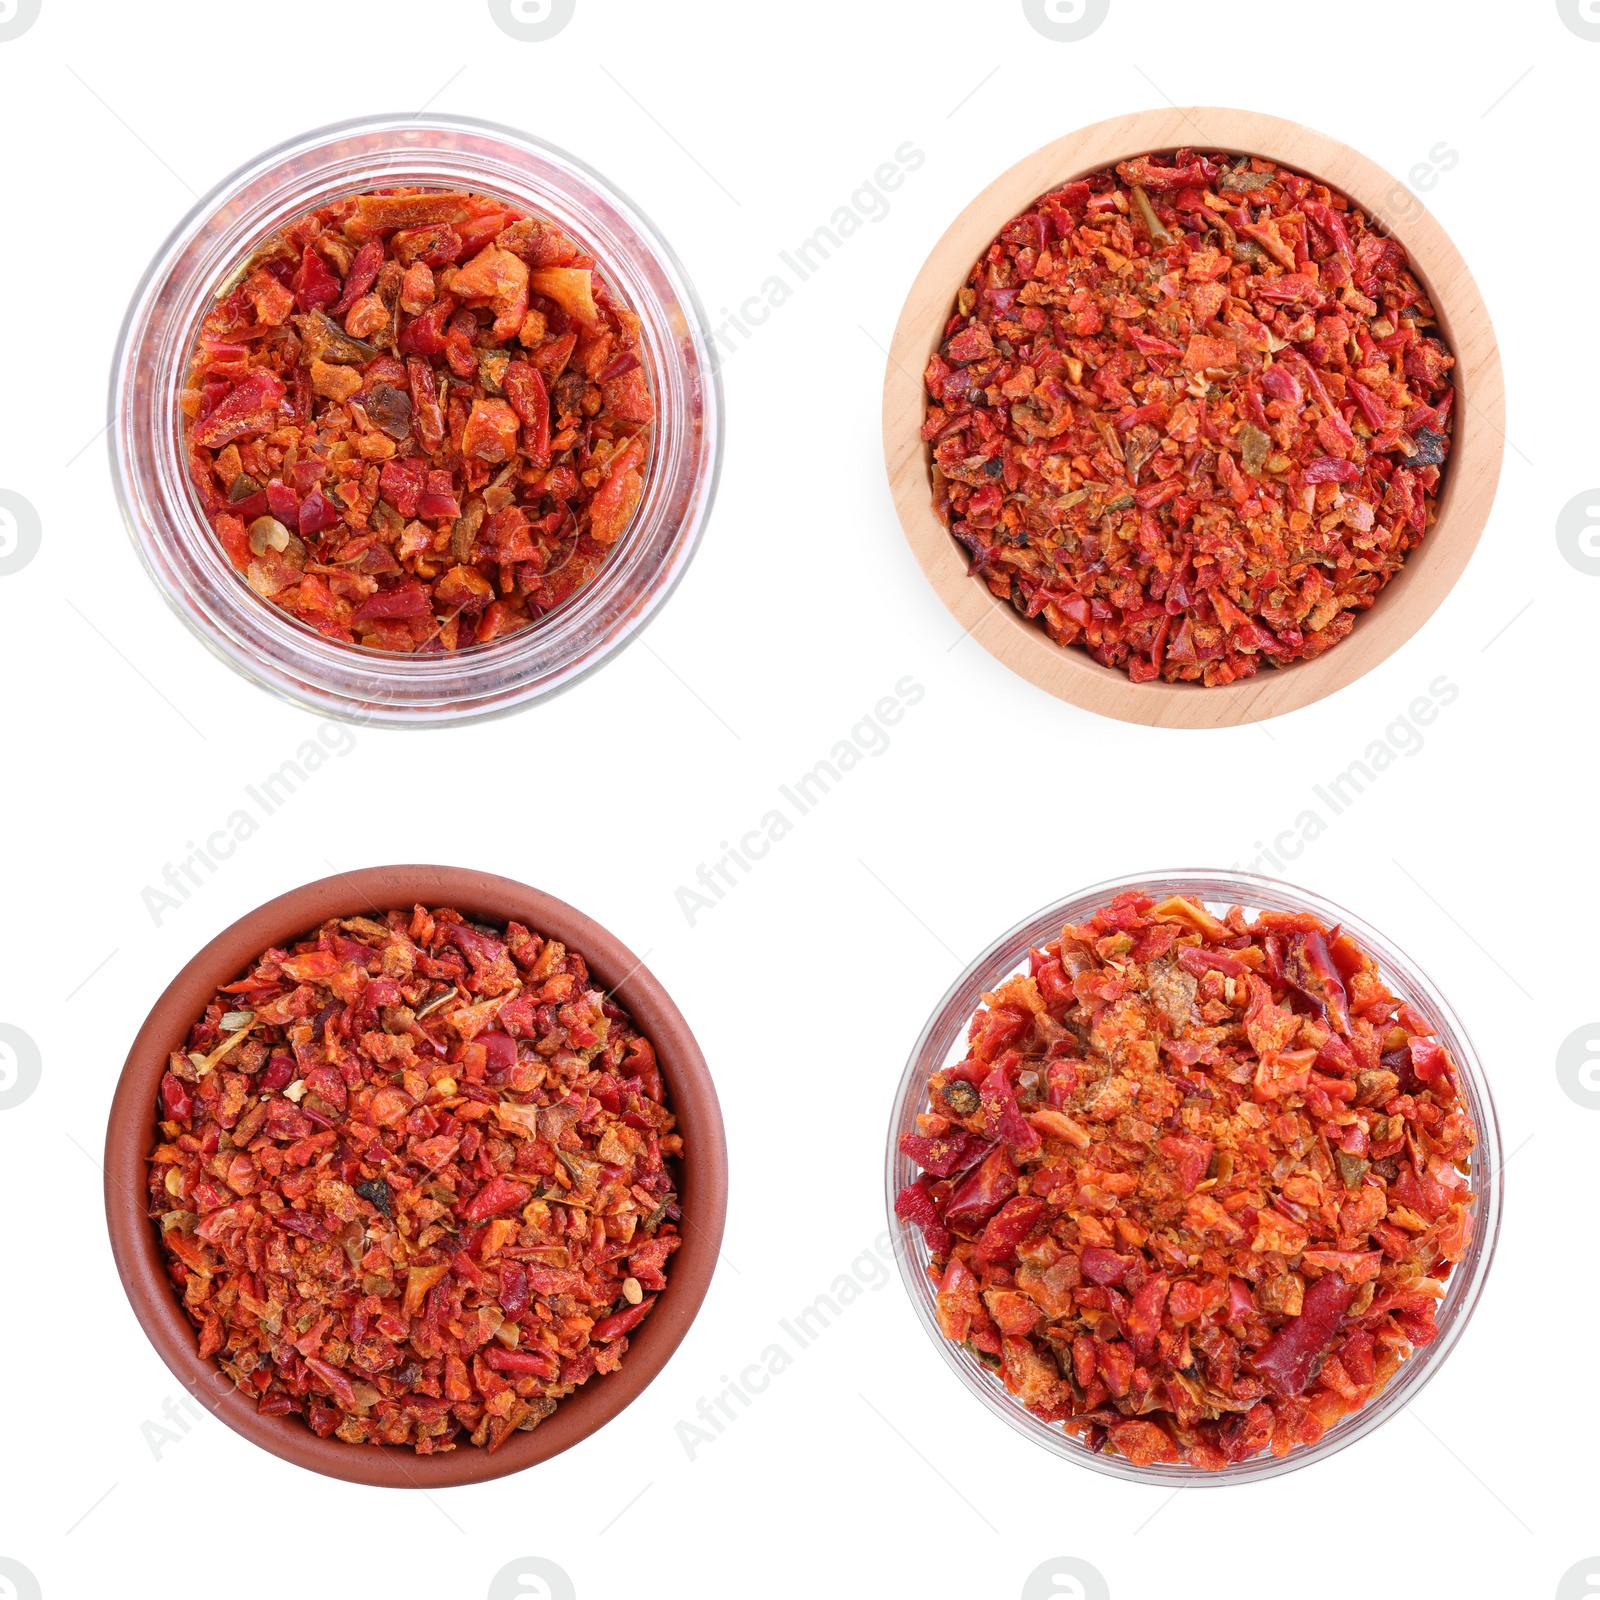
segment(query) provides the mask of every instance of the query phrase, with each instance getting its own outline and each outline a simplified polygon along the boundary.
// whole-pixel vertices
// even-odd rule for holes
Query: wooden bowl
[[[302,886],[260,907],[217,936],[188,963],[159,998],[131,1047],[114,1097],[105,1149],[105,1201],[114,1259],[136,1316],[165,1363],[190,1392],[235,1431],[282,1459],[331,1477],[377,1486],[431,1489],[484,1481],[527,1468],[566,1450],[613,1419],[659,1374],[696,1316],[713,1276],[724,1226],[727,1194],[727,1160],[720,1109],[711,1076],[689,1027],[659,983],[623,944],[599,925],[558,899],[505,878],[446,866],[392,866],[355,871]],[[413,906],[452,906],[469,916],[499,923],[514,919],[582,954],[601,983],[651,1040],[684,1141],[680,1192],[682,1244],[671,1260],[667,1286],[650,1316],[637,1329],[617,1372],[590,1378],[533,1431],[515,1433],[493,1454],[465,1443],[442,1455],[420,1456],[407,1447],[358,1445],[317,1437],[299,1416],[264,1417],[211,1360],[198,1356],[197,1336],[166,1273],[157,1229],[146,1212],[146,1160],[155,1145],[157,1091],[170,1051],[179,1048],[219,984],[235,980],[265,948],[301,937],[327,919]]]
[[[1045,146],[1006,171],[966,207],[934,247],[910,290],[895,331],[883,390],[883,431],[886,466],[899,518],[916,557],[944,603],[967,631],[1006,666],[1059,698],[1118,720],[1168,727],[1217,727],[1265,719],[1307,706],[1367,673],[1412,636],[1442,602],[1466,565],[1490,512],[1503,455],[1504,385],[1493,327],[1477,286],[1447,234],[1401,182],[1343,143],[1290,121],[1239,110],[1200,107],[1140,112],[1098,123]],[[1441,331],[1457,362],[1453,444],[1431,530],[1348,636],[1320,657],[1279,668],[1264,667],[1251,679],[1220,687],[1158,681],[1134,685],[1122,670],[1103,667],[1077,646],[1061,646],[967,572],[968,557],[932,509],[931,449],[919,438],[927,401],[921,378],[972,265],[1009,221],[1049,190],[1132,157],[1184,147],[1271,158],[1345,194],[1406,248],[1413,271],[1436,308]]]

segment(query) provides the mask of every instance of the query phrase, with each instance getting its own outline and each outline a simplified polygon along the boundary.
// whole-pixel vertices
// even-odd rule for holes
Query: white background
[[[0,1119],[0,1370],[7,1382],[0,1553],[31,1571],[46,1599],[118,1593],[480,1595],[515,1557],[556,1561],[582,1595],[1020,1594],[1030,1571],[1058,1555],[1092,1562],[1117,1600],[1478,1593],[1544,1597],[1600,1543],[1593,1502],[1599,1115],[1563,1095],[1553,1067],[1558,1044],[1597,1015],[1592,730],[1586,705],[1599,586],[1558,554],[1556,513],[1596,479],[1593,114],[1600,50],[1563,27],[1555,6],[1346,0],[1341,6],[1122,0],[1086,42],[1047,42],[1013,0],[790,6],[590,0],[550,43],[513,42],[481,2],[140,7],[47,0],[34,28],[1,46],[0,485],[30,499],[44,526],[38,559],[0,582],[6,751],[0,1017],[38,1042],[42,1085]],[[1261,1487],[1168,1494],[1104,1479],[1029,1446],[964,1394],[918,1327],[897,1279],[867,1293],[692,1462],[674,1431],[881,1233],[883,1144],[892,1090],[921,1022],[964,962],[1022,915],[1078,885],[1158,866],[1245,864],[1442,674],[1460,695],[1286,873],[1372,920],[1434,976],[1459,1009],[1489,1068],[1510,1160],[1506,1221],[1486,1298],[1451,1361],[1410,1411],[1333,1460]],[[499,723],[427,735],[366,730],[159,927],[140,895],[319,726],[219,665],[170,613],[138,564],[114,503],[103,444],[107,366],[126,300],[151,253],[197,195],[265,146],[328,119],[424,105],[521,126],[578,152],[657,220],[713,313],[746,297],[908,139],[927,161],[726,365],[727,454],[719,501],[698,560],[645,639],[567,695]],[[416,859],[482,867],[546,888],[596,916],[647,959],[694,1025],[719,1084],[733,1161],[725,1264],[686,1343],[641,1401],[583,1446],[527,1474],[425,1498],[312,1478],[205,1419],[155,1455],[144,1430],[181,1391],[131,1317],[106,1245],[97,1157],[120,1060],[153,998],[196,948],[261,900],[334,869]],[[1310,122],[1404,176],[1442,145],[1460,157],[1424,195],[1475,271],[1497,324],[1511,397],[1505,475],[1482,546],[1453,595],[1410,645],[1338,697],[1268,725],[1189,735],[1101,721],[1017,680],[959,632],[914,565],[890,507],[878,440],[883,352],[910,280],[951,217],[1003,167],[1077,125],[1168,100],[1241,105]],[[692,928],[674,895],[909,673],[927,692],[870,759]]]

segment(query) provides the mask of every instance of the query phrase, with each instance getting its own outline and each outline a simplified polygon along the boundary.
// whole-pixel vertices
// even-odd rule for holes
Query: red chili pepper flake
[[[332,640],[390,651],[443,651],[487,643],[530,626],[593,580],[641,501],[655,409],[640,343],[640,321],[606,286],[595,261],[554,225],[484,196],[402,188],[347,197],[298,218],[252,257],[235,285],[204,319],[183,401],[191,478],[207,518],[233,565],[257,593]]]
[[[1436,1337],[1435,1304],[1471,1237],[1473,1196],[1465,1173],[1477,1136],[1450,1057],[1425,1019],[1387,989],[1372,958],[1348,935],[1306,914],[1228,912],[1220,922],[1193,900],[1126,893],[1031,956],[1029,973],[1005,981],[972,1016],[967,1057],[930,1078],[927,1109],[900,1149],[925,1171],[897,1197],[896,1214],[924,1232],[941,1330],[983,1359],[1030,1412],[1139,1465],[1184,1462],[1210,1469],[1315,1443],[1332,1424],[1380,1392],[1409,1353]]]
[[[462,1437],[493,1452],[513,1431],[534,1429],[580,1384],[620,1366],[631,1331],[652,1309],[680,1235],[672,1163],[683,1151],[650,1042],[591,980],[582,956],[515,923],[494,929],[421,906],[385,917],[332,920],[288,949],[267,949],[244,977],[219,989],[162,1078],[149,1188],[171,1279],[199,1333],[199,1347],[268,1415],[299,1413],[316,1433],[356,1444],[410,1445],[421,1455],[453,1449]]]
[[[1159,678],[1219,685],[1323,652],[1344,637],[1427,532],[1452,434],[1455,365],[1405,253],[1342,194],[1269,161],[1180,152],[1127,161],[1049,193],[1008,224],[970,273],[925,374],[936,512],[972,557],[971,571],[1063,645],[1075,645],[1139,683]]]

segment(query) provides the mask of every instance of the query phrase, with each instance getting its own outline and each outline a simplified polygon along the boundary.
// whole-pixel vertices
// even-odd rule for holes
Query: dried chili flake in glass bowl
[[[933,1315],[944,1338],[976,1354],[1029,1414],[1136,1468],[1180,1466],[1214,1472],[1304,1449],[1377,1397],[1406,1362],[1440,1335],[1435,1311],[1475,1238],[1471,1156],[1480,1139],[1460,1069],[1429,1020],[1388,988],[1372,955],[1347,932],[1306,911],[1231,909],[1218,918],[1198,898],[1125,891],[1030,952],[1028,967],[985,994],[967,1029],[967,1052],[906,1092],[922,1109],[897,1147],[922,1173],[898,1192],[893,1211],[925,1238]]]
[[[1048,193],[1004,228],[971,272],[925,373],[936,510],[989,588],[1050,634],[1133,679],[1221,685],[1320,654],[1344,638],[1428,531],[1451,441],[1454,359],[1437,333],[1435,313],[1402,248],[1345,196],[1267,159],[1179,152],[1127,160]]]
[[[591,582],[642,498],[655,406],[641,352],[639,319],[612,294],[593,259],[554,225],[488,196],[400,186],[325,203],[273,234],[203,321],[183,404],[190,474],[207,519],[233,566],[259,595],[332,640],[395,652],[466,649],[524,629]]]
[[[680,1239],[673,1162],[682,1151],[651,1043],[591,980],[583,956],[514,922],[496,929],[420,905],[413,912],[332,920],[290,949],[267,949],[244,977],[219,989],[163,1076],[148,1187],[172,1282],[199,1334],[199,1346],[266,1415],[300,1414],[319,1436],[436,1454],[467,1440],[492,1452],[516,1430],[536,1428],[578,1385],[619,1368],[632,1330],[651,1312]]]

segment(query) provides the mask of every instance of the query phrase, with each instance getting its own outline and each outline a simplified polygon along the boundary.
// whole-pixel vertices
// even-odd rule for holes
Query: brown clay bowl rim
[[[307,884],[263,904],[217,935],[187,963],[159,997],[132,1044],[113,1099],[105,1146],[105,1202],[113,1256],[136,1318],[169,1369],[195,1397],[238,1434],[286,1461],[333,1478],[382,1487],[430,1489],[482,1482],[522,1470],[567,1450],[611,1421],[660,1373],[698,1313],[715,1271],[726,1216],[728,1155],[714,1082],[689,1026],[660,983],[620,940],[570,904],[514,880],[468,869],[423,864],[360,869]],[[357,1445],[316,1437],[299,1416],[263,1417],[211,1360],[199,1358],[195,1333],[165,1273],[156,1229],[145,1212],[145,1161],[155,1142],[154,1108],[165,1062],[220,983],[234,980],[264,948],[304,934],[329,918],[416,905],[452,906],[469,916],[500,922],[514,919],[579,951],[602,983],[652,1041],[684,1141],[680,1197],[683,1243],[674,1256],[666,1292],[635,1334],[619,1369],[585,1383],[534,1431],[516,1433],[495,1453],[466,1444],[440,1456],[418,1456],[408,1447]]]
[[[938,596],[973,639],[1013,671],[1058,698],[1118,720],[1154,726],[1211,728],[1274,717],[1309,705],[1377,668],[1422,626],[1450,593],[1473,553],[1492,507],[1504,450],[1505,391],[1495,332],[1481,293],[1449,235],[1404,184],[1344,142],[1293,121],[1229,107],[1167,107],[1122,115],[1081,128],[1029,154],[997,177],[962,210],[931,250],[906,296],[886,363],[882,410],[883,448],[890,487],[906,540]],[[1077,646],[1061,646],[967,572],[967,557],[934,512],[929,477],[931,450],[920,438],[926,397],[921,378],[965,275],[1005,224],[1053,187],[1140,154],[1183,147],[1268,157],[1329,185],[1351,198],[1406,248],[1415,275],[1429,294],[1457,366],[1452,374],[1458,389],[1452,450],[1429,533],[1346,638],[1320,656],[1224,686],[1130,682],[1124,670],[1103,667]]]

